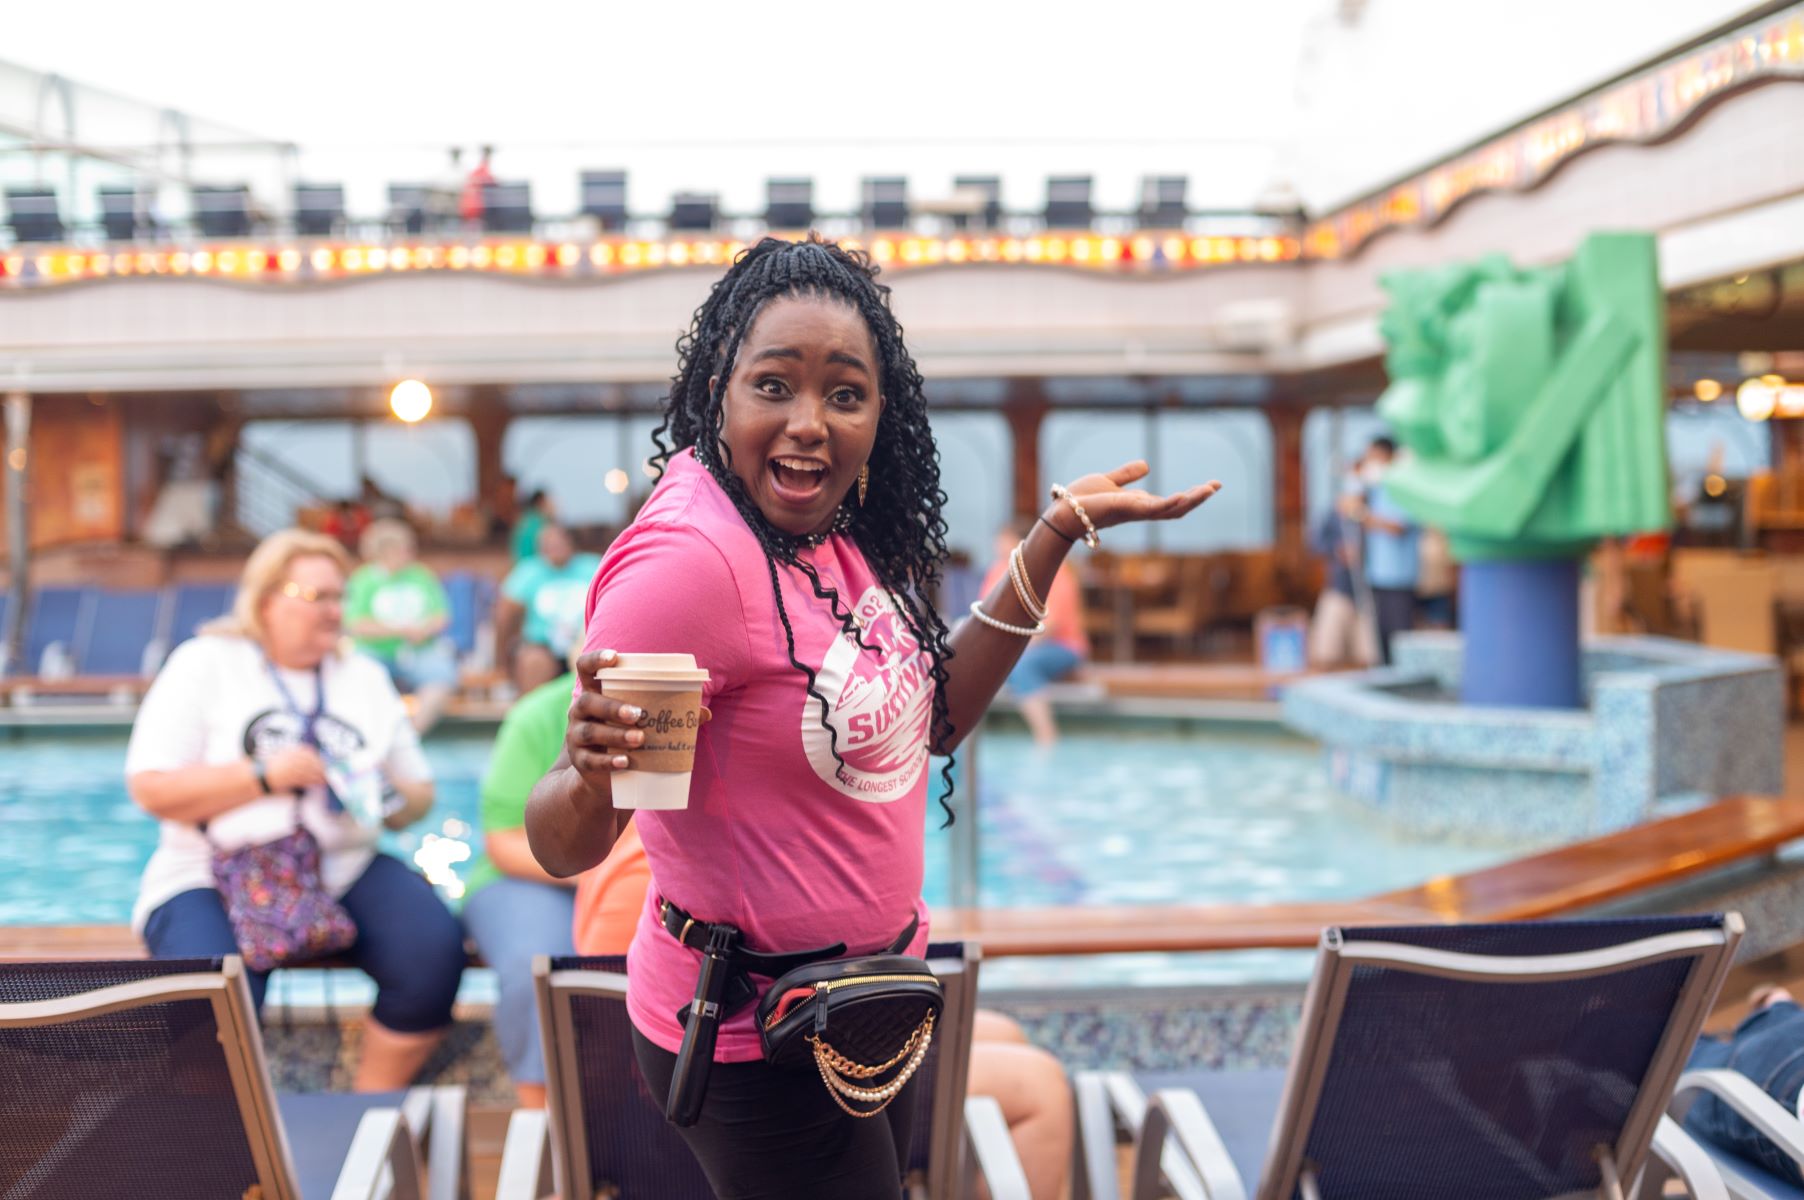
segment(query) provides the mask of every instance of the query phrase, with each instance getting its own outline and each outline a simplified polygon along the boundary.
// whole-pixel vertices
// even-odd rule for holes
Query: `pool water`
[[[1097,728],[1072,730],[1051,752],[1040,752],[1025,735],[1004,727],[985,733],[976,750],[980,901],[985,906],[1256,903],[1357,897],[1479,867],[1522,852],[1406,839],[1331,790],[1319,748],[1285,735]],[[32,736],[0,744],[0,925],[125,923],[129,918],[140,872],[156,841],[155,823],[132,804],[123,789],[124,736]],[[478,786],[491,743],[486,736],[455,735],[429,740],[426,749],[439,781],[438,808],[418,827],[387,837],[390,849],[420,864],[450,898],[457,896],[476,832]],[[991,963],[985,979],[1019,984],[1103,977],[1140,982],[1216,981],[1296,974],[1295,954],[1241,954]],[[949,903],[951,844],[938,805],[928,807],[925,895],[931,905]],[[960,821],[972,819],[968,775],[952,803]]]

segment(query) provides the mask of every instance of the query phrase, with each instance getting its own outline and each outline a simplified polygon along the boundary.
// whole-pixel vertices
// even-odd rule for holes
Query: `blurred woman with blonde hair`
[[[155,957],[245,956],[254,999],[260,1006],[271,967],[297,964],[328,950],[341,953],[375,979],[379,991],[363,1036],[355,1087],[368,1091],[398,1089],[411,1082],[447,1029],[464,959],[461,927],[421,876],[375,848],[381,827],[400,828],[424,816],[434,799],[430,772],[402,703],[379,664],[348,649],[341,626],[349,557],[335,539],[290,529],[266,537],[246,562],[232,611],[171,653],[134,720],[125,776],[132,799],[161,823],[159,844],[145,869],[132,923]]]

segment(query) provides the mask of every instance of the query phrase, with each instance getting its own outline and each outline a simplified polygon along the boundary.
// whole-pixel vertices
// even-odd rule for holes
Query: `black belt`
[[[675,1015],[684,1032],[666,1103],[666,1118],[679,1126],[691,1126],[698,1119],[711,1066],[719,1022],[755,999],[758,991],[747,976],[753,973],[775,979],[799,967],[846,955],[844,942],[808,951],[774,955],[745,948],[738,928],[727,924],[702,922],[661,896],[657,907],[662,925],[677,941],[703,955],[693,1001]],[[916,912],[900,935],[881,953],[898,954],[907,948],[919,926]]]
[[[844,942],[811,950],[776,955],[752,950],[739,943],[732,952],[737,966],[746,971],[774,979],[794,969],[820,961],[844,956],[848,950]],[[658,911],[663,927],[681,944],[699,951],[706,951],[711,924],[698,920],[669,900],[659,896]],[[918,928],[919,914],[913,914],[904,930],[888,947],[872,953],[901,954],[912,941]]]

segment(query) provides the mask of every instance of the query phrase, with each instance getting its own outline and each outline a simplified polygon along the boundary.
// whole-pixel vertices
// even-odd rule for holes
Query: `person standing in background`
[[[491,165],[493,146],[481,146],[479,161],[469,174],[463,186],[460,208],[460,214],[466,226],[473,231],[480,231],[485,211],[485,187],[496,182]]]
[[[1373,596],[1381,663],[1391,665],[1393,634],[1413,628],[1419,572],[1419,527],[1388,493],[1383,484],[1396,452],[1396,443],[1386,436],[1375,439],[1366,453],[1362,476],[1367,491],[1363,497],[1350,497],[1345,512],[1365,530],[1364,571]]]
[[[1361,474],[1365,461],[1363,454],[1349,466],[1339,495],[1314,532],[1313,549],[1327,560],[1325,585],[1312,615],[1308,637],[1308,661],[1315,668],[1337,668],[1351,663],[1367,667],[1378,660],[1375,627],[1360,602],[1361,585],[1355,574],[1360,567],[1361,526],[1343,512],[1347,499],[1360,497],[1364,487]]]

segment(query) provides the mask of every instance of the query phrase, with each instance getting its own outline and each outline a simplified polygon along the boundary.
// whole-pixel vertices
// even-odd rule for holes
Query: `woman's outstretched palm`
[[[1102,529],[1138,521],[1177,519],[1193,511],[1221,489],[1220,481],[1213,481],[1163,496],[1128,486],[1146,477],[1150,468],[1144,460],[1135,460],[1108,472],[1083,476],[1068,485],[1068,490],[1077,497],[1095,528]]]

